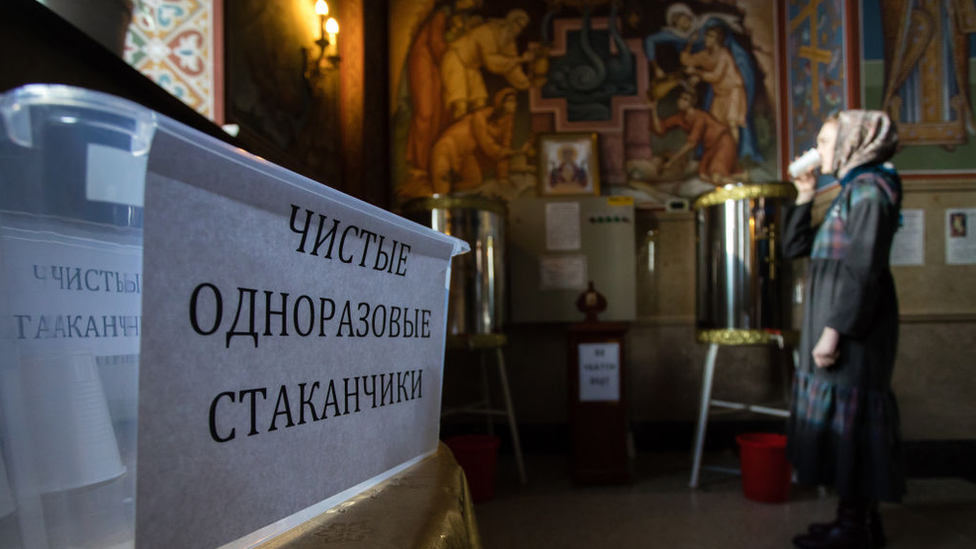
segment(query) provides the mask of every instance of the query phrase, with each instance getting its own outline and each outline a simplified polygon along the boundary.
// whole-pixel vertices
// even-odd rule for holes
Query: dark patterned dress
[[[786,257],[810,256],[800,350],[801,360],[794,382],[788,436],[788,454],[801,483],[833,486],[840,497],[899,502],[905,491],[904,471],[898,407],[890,385],[898,337],[898,307],[893,279],[888,265],[892,239],[900,221],[901,183],[895,171],[878,165],[856,168],[841,181],[842,188],[819,227],[811,227],[811,204],[796,206],[787,211],[784,245]],[[811,352],[826,325],[841,332],[838,361],[829,368],[816,368]]]

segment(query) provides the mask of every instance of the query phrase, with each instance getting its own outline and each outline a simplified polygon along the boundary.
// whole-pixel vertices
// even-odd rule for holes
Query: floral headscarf
[[[871,164],[879,164],[894,156],[898,143],[897,127],[885,112],[872,110],[847,110],[839,113],[837,117],[838,131],[833,164],[829,171],[841,180],[852,170],[860,166]]]

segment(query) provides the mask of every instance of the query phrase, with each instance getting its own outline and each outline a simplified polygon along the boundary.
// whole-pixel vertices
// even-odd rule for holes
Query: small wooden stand
[[[584,484],[626,483],[633,480],[634,451],[627,415],[625,392],[625,356],[624,339],[628,328],[625,323],[597,321],[596,314],[606,309],[606,299],[595,290],[591,281],[588,290],[577,300],[577,307],[586,314],[586,321],[569,326],[568,394],[571,446],[571,474],[575,483]]]

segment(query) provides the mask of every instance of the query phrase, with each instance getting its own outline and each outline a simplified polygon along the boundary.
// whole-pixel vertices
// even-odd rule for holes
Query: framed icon
[[[596,133],[547,133],[538,136],[539,166],[539,174],[538,191],[540,196],[567,195],[600,195],[599,182],[598,138]]]

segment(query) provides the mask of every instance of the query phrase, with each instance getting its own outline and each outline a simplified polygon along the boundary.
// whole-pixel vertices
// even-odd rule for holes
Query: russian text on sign
[[[306,415],[307,410],[312,423],[333,417],[339,417],[363,411],[362,403],[373,409],[423,398],[422,381],[423,370],[402,371],[342,378],[343,404],[341,408],[335,380],[331,378],[326,385],[320,381],[297,383],[297,391],[293,388],[290,393],[300,395],[294,407],[287,385],[280,385],[276,395],[271,395],[274,402],[273,410],[269,410],[269,388],[263,387],[234,391],[224,391],[214,397],[209,408],[209,426],[211,437],[217,443],[229,442],[237,438],[237,425],[228,429],[219,427],[221,412],[233,406],[242,406],[246,407],[247,427],[247,437],[261,434],[261,426],[268,425],[263,432],[272,432],[279,429],[278,420],[285,429],[307,424]],[[321,409],[315,410],[315,392],[324,386],[325,395],[321,400]],[[375,391],[378,377],[381,390],[378,395]],[[293,409],[298,410],[299,421],[295,422]],[[360,386],[364,396],[368,397],[361,403],[360,399]],[[264,422],[259,422],[259,418],[271,418]],[[367,383],[371,385],[372,389],[367,389]],[[240,418],[239,412],[235,417]]]
[[[257,325],[260,319],[257,312],[257,289],[237,287],[238,298],[232,324],[225,334],[225,347],[229,348],[234,335],[250,337],[254,347],[258,347],[260,337],[289,337],[288,321],[291,317],[295,335],[308,337],[315,331],[316,317],[318,324],[317,337],[326,337],[327,324],[336,316],[337,304],[335,300],[323,297],[313,298],[304,294],[291,301],[287,292],[264,291],[264,325],[260,331]],[[334,332],[334,337],[373,337],[430,339],[431,335],[431,310],[415,307],[347,301],[342,301],[340,316]],[[192,290],[189,302],[189,322],[195,333],[205,336],[213,335],[221,329],[225,302],[217,285],[202,282]]]
[[[345,225],[340,232],[341,221],[335,218],[327,222],[328,216],[305,209],[304,223],[296,226],[301,208],[291,204],[290,229],[301,237],[296,248],[296,252],[319,256],[332,260],[334,250],[340,262],[387,273],[402,277],[406,275],[408,257],[412,247],[395,239],[387,239],[384,235],[353,225]],[[307,249],[313,217],[317,217],[315,232],[314,243]],[[338,235],[338,247],[335,246]]]

